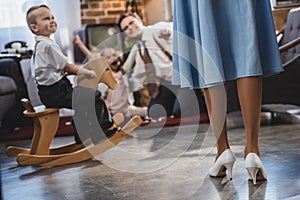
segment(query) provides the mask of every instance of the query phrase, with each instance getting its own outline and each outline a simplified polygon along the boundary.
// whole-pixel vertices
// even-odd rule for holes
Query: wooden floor
[[[229,130],[229,139],[232,151],[237,155],[237,161],[233,169],[233,180],[229,181],[225,178],[212,178],[207,175],[209,167],[213,164],[215,155],[214,138],[210,132],[208,124],[194,124],[162,128],[139,128],[117,146],[111,150],[89,161],[80,163],[57,167],[38,168],[29,166],[18,166],[14,158],[8,158],[5,154],[6,147],[10,145],[29,146],[30,140],[4,142],[0,143],[1,161],[1,194],[3,200],[36,200],[44,199],[55,200],[61,199],[82,200],[86,199],[127,200],[150,200],[157,199],[161,200],[237,199],[300,199],[300,124],[297,118],[286,115],[278,115],[273,124],[265,120],[261,130],[260,140],[261,152],[261,158],[268,175],[268,181],[259,182],[255,187],[248,179],[244,164],[243,154],[245,141],[245,135],[240,116],[236,115],[231,118]],[[64,144],[73,141],[73,137],[56,137],[53,146]]]

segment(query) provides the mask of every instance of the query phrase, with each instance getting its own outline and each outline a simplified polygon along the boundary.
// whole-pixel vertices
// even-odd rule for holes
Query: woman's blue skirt
[[[278,49],[270,3],[270,0],[174,0],[173,66],[172,77],[173,84],[193,88],[205,88],[221,84],[228,80],[233,80],[244,77],[255,76],[266,76],[279,73],[283,70]]]

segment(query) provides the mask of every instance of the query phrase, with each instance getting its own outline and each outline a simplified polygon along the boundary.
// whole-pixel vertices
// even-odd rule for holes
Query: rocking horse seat
[[[22,113],[27,117],[31,117],[31,118],[45,115],[53,113],[59,112],[59,109],[57,108],[46,108],[46,107],[42,105],[43,106],[40,106],[34,107],[34,111],[30,111],[26,110]],[[22,99],[21,102],[24,101],[26,101],[26,99]]]

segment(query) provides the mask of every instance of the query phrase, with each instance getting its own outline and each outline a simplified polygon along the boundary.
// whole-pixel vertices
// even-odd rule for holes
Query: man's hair
[[[32,24],[36,23],[36,18],[37,16],[32,14],[33,11],[38,9],[41,8],[46,8],[50,10],[50,8],[46,5],[42,4],[42,5],[33,6],[29,8],[26,14],[26,19],[28,27],[31,23]]]
[[[118,23],[118,24],[120,31],[123,31],[121,27],[121,22],[127,17],[131,16],[135,18],[137,18],[137,15],[133,14],[135,13],[130,13],[126,12],[124,13],[123,13],[119,16]]]

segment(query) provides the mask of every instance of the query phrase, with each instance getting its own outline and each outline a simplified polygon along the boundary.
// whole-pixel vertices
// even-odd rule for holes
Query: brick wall
[[[81,4],[81,19],[82,25],[91,24],[100,24],[117,23],[119,15],[125,11],[126,5],[126,0],[80,0]],[[143,19],[145,15],[144,12],[144,1],[142,0],[136,0],[138,7],[139,12],[142,16]]]

